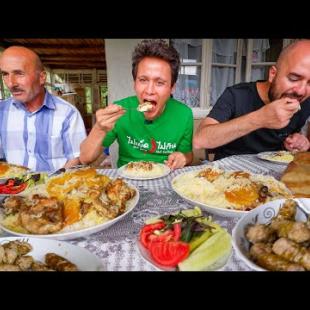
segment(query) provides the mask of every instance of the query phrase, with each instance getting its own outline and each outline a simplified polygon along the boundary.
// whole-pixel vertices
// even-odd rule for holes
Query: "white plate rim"
[[[78,266],[77,262],[73,259],[67,257],[68,253],[73,250],[78,251],[80,255],[77,257],[80,258],[82,254],[86,259],[87,257],[87,262],[92,261],[93,266],[86,270],[79,268],[78,272],[79,271],[104,271],[103,263],[99,257],[85,248],[72,244],[68,242],[51,239],[45,239],[33,237],[19,237],[5,236],[0,238],[0,244],[2,244],[9,241],[13,241],[17,240],[22,241],[26,241],[32,245],[33,250],[26,254],[33,256],[32,252],[37,252],[38,248],[32,244],[37,243],[42,245],[42,247],[46,247],[46,253],[52,252],[70,260],[70,261]],[[55,252],[55,249],[49,250],[53,244],[57,250]],[[57,251],[58,249],[63,251]]]
[[[123,171],[127,165],[128,164],[121,166],[123,167],[118,168],[117,172],[119,176],[120,176],[127,179],[136,180],[149,180],[161,178],[166,176],[170,174],[171,170],[167,165],[160,163],[152,162],[155,164],[159,165],[164,168],[164,171],[162,175],[151,177],[135,177],[126,175]]]
[[[85,228],[78,230],[60,233],[61,232],[50,234],[26,234],[13,231],[5,227],[2,223],[1,219],[3,215],[3,211],[0,211],[0,229],[12,235],[18,236],[26,238],[42,238],[49,239],[66,240],[70,240],[82,237],[88,236],[88,235],[102,231],[119,221],[128,214],[137,206],[140,199],[140,194],[138,188],[130,183],[126,183],[132,188],[135,189],[136,193],[135,197],[131,200],[129,205],[128,210],[119,216],[113,219],[97,225]]]

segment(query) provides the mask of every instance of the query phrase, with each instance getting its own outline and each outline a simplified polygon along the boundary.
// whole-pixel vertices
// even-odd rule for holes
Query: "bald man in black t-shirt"
[[[253,154],[265,151],[275,151],[283,149],[302,151],[307,151],[310,147],[309,137],[302,135],[300,131],[310,114],[310,40],[301,40],[290,45],[282,51],[275,66],[270,67],[268,80],[240,84],[227,88],[218,100],[209,114],[200,124],[194,135],[193,146],[198,149],[205,148],[214,150],[216,160],[227,156],[241,154]]]

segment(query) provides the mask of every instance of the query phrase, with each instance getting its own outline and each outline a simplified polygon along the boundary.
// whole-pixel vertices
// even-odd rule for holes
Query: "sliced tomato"
[[[147,248],[149,247],[149,242],[150,244],[151,239],[154,240],[158,237],[152,233],[156,230],[159,230],[165,227],[166,226],[164,222],[162,220],[161,222],[157,222],[153,224],[149,224],[144,226],[140,231],[140,240],[144,247]]]
[[[23,183],[19,185],[14,186],[14,183],[12,186],[10,182],[8,185],[1,185],[0,188],[0,194],[16,194],[22,192],[27,187],[27,183]]]
[[[171,267],[175,267],[189,255],[189,244],[179,241],[170,241],[166,242],[151,242],[149,246],[149,250],[152,257],[157,263],[163,266]]]

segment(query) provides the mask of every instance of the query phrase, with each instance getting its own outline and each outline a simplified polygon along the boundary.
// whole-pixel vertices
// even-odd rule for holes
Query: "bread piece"
[[[281,178],[281,180],[292,192],[296,197],[310,197],[310,152],[302,152],[296,154],[293,161],[289,164]]]

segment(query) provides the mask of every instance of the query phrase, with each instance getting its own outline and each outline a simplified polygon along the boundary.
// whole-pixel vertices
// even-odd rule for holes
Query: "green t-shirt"
[[[192,110],[184,104],[176,100],[171,98],[167,101],[166,106],[162,114],[150,123],[145,120],[143,113],[137,111],[138,101],[137,96],[133,96],[115,102],[115,103],[128,109],[126,113],[117,121],[113,129],[108,133],[103,141],[103,146],[108,147],[117,139],[119,146],[119,159],[117,164],[119,168],[131,161],[139,161],[143,160],[163,163],[168,158],[169,154],[178,151],[184,153],[192,152],[193,120]]]

